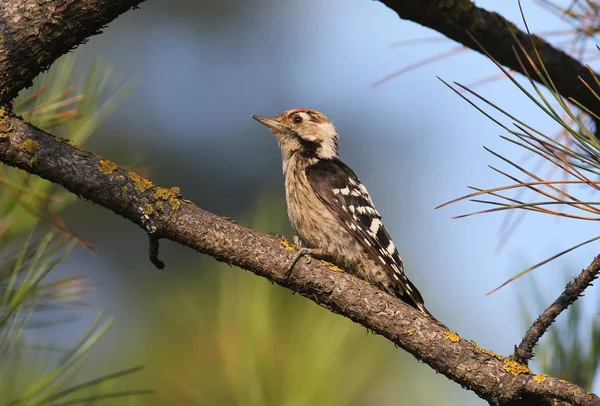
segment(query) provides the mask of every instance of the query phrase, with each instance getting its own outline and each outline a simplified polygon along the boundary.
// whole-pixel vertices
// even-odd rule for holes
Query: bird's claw
[[[309,249],[311,248],[302,247],[297,251],[292,260],[285,274],[285,278],[288,279],[290,278],[292,271],[297,262],[299,261],[302,256],[307,256],[307,263],[310,263],[312,259],[311,255],[312,255],[313,250]]]

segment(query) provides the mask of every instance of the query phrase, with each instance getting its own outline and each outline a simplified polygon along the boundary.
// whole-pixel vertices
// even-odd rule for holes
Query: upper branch
[[[478,7],[470,0],[416,0],[412,1],[394,0],[379,0],[390,8],[397,12],[400,17],[433,29],[471,49],[481,53],[481,49],[473,40],[470,34],[501,64],[517,72],[526,73],[533,79],[543,84],[529,64],[524,64],[528,72],[523,72],[523,67],[515,56],[515,37],[525,48],[529,55],[535,55],[532,42],[543,61],[550,77],[560,94],[565,98],[572,97],[592,111],[600,116],[600,101],[585,86],[579,78],[583,79],[589,84],[595,83],[592,73],[580,62],[561,50],[554,47],[536,35],[529,36],[499,14]]]
[[[100,33],[103,27],[124,12],[136,6],[144,0],[0,0],[0,105],[10,102],[16,97],[19,91],[31,85],[33,79],[40,73],[45,70],[59,57],[85,41],[88,37]]]
[[[284,277],[291,255],[279,241],[198,208],[188,200],[182,199],[177,188],[165,189],[154,185],[148,180],[118,167],[113,163],[71,145],[62,138],[54,137],[5,113],[0,115],[0,161],[40,176],[62,186],[79,196],[109,209],[138,225],[154,238],[167,238],[223,261],[240,267],[297,292],[324,307],[342,315],[385,337],[447,377],[477,393],[481,397],[495,404],[503,404],[525,398],[528,404],[546,404],[546,399],[557,399],[580,405],[600,404],[600,399],[573,384],[550,377],[532,374],[528,368],[504,357],[478,347],[476,343],[463,339],[436,321],[426,317],[397,299],[350,275],[331,271],[317,261],[307,264],[303,261],[298,264],[291,280]]]

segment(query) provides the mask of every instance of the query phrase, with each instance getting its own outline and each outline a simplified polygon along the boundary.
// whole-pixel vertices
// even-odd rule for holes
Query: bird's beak
[[[280,123],[274,118],[269,118],[261,116],[255,115],[250,116],[262,124],[270,128],[271,130],[281,132],[284,130]]]

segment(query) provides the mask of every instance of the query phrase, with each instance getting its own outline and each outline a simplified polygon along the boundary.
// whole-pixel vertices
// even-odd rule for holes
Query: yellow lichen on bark
[[[506,357],[495,353],[489,350],[479,347],[479,346],[475,341],[471,341],[472,344],[476,352],[482,353],[490,356],[495,358],[499,360],[504,360]]]
[[[513,374],[514,375],[525,374],[531,374],[531,370],[526,366],[515,361],[509,360],[508,359],[504,361],[504,369],[505,371]]]
[[[345,271],[334,264],[330,262],[323,260],[320,261],[325,265],[331,270],[335,271],[336,272],[343,272]]]
[[[143,213],[149,215],[153,214],[155,210],[153,206],[150,204],[148,203],[147,202],[142,210]]]
[[[458,342],[460,339],[459,335],[454,332],[450,331],[446,331],[443,335],[445,339],[447,339],[453,342]]]
[[[168,189],[160,187],[156,187],[155,194],[155,198],[158,199],[166,200],[170,198],[172,195],[171,191]]]
[[[106,175],[110,175],[116,168],[117,170],[117,165],[114,163],[108,160],[100,160],[99,163],[99,171],[104,174]]]
[[[291,251],[295,250],[295,246],[286,240],[285,239],[281,239],[280,244],[285,247],[286,250]]]
[[[168,200],[172,198],[177,198],[181,196],[179,187],[175,186],[169,189],[164,188],[156,186],[155,191],[155,198],[157,199]]]
[[[133,181],[135,188],[135,190],[142,192],[146,191],[154,186],[152,182],[148,179],[144,178],[137,174],[133,172],[129,172],[129,178]]]
[[[175,186],[169,189],[164,188],[156,186],[155,189],[155,199],[160,200],[168,201],[169,205],[171,206],[172,210],[177,210],[181,206],[181,202],[178,198],[181,196],[179,187]]]
[[[170,205],[172,209],[172,210],[176,210],[180,207],[181,203],[179,200],[173,197],[172,197],[168,200]]]

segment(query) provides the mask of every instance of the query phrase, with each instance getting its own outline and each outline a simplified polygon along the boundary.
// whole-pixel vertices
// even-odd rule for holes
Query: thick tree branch
[[[548,399],[557,399],[579,405],[600,405],[599,398],[570,383],[546,376],[534,374],[524,366],[504,357],[478,347],[476,343],[461,338],[436,321],[426,317],[397,299],[350,275],[329,270],[317,261],[308,264],[301,260],[289,281],[283,276],[292,256],[279,241],[198,208],[189,201],[182,199],[177,188],[165,189],[154,185],[148,180],[118,167],[113,163],[71,145],[62,138],[52,136],[6,113],[0,116],[0,161],[40,176],[62,186],[79,196],[109,209],[138,225],[154,238],[167,238],[223,261],[240,267],[297,292],[324,307],[344,316],[385,337],[444,375],[495,404],[510,404],[526,398],[528,404],[547,404]]]
[[[564,310],[577,300],[579,296],[583,294],[584,290],[597,278],[600,271],[600,256],[597,256],[588,268],[584,269],[576,279],[572,282],[568,283],[565,289],[561,294],[535,321],[528,331],[519,345],[515,350],[514,356],[517,361],[526,364],[533,356],[533,348],[541,337],[560,314]]]
[[[539,81],[536,74],[527,63],[528,72],[523,72],[523,68],[515,56],[513,49],[516,45],[514,36],[525,48],[529,55],[535,55],[532,42],[540,55],[552,80],[563,97],[572,97],[600,116],[600,101],[585,86],[579,79],[580,77],[590,85],[596,83],[590,71],[580,62],[564,52],[554,47],[539,37],[534,35],[530,38],[528,34],[520,30],[512,23],[499,14],[479,8],[470,0],[380,0],[404,19],[412,21],[435,30],[465,46],[481,53],[481,49],[473,40],[470,34],[501,64],[517,72],[526,73],[533,79]]]
[[[0,105],[11,102],[23,88],[29,87],[36,76],[50,66],[56,59],[85,41],[88,37],[100,33],[102,28],[121,14],[138,5],[144,0],[0,0]]]

